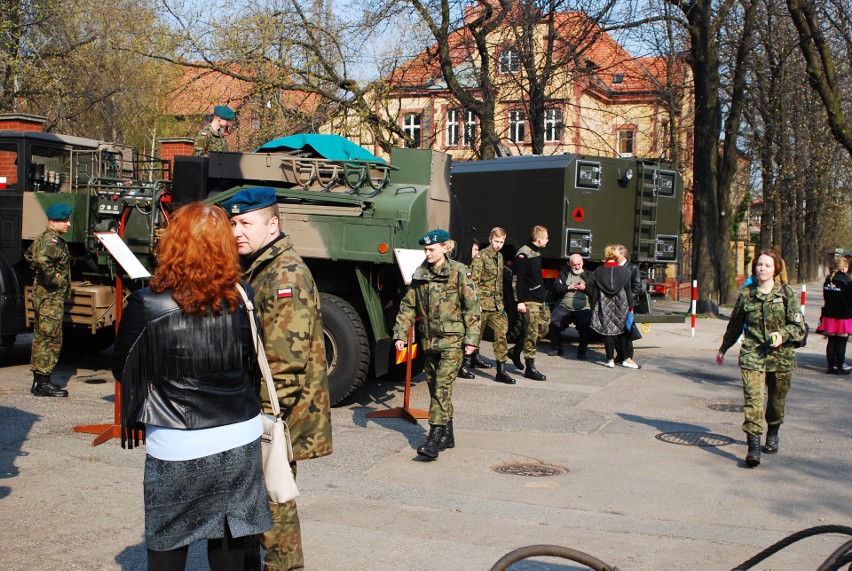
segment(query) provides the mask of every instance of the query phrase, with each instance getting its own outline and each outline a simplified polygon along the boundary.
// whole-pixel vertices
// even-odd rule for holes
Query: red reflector
[[[550,279],[554,279],[558,277],[559,271],[554,269],[542,269],[542,274],[543,278]]]
[[[384,254],[388,252],[388,245],[385,243],[380,243],[378,247],[378,251],[379,253]]]

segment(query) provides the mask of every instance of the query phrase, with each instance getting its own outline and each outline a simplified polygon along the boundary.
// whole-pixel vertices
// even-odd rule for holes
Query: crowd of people
[[[318,289],[308,268],[280,227],[275,190],[255,187],[242,189],[220,206],[192,203],[178,208],[157,246],[158,266],[147,287],[130,295],[115,342],[113,372],[121,385],[122,441],[133,448],[133,430],[145,429],[146,451],[143,498],[149,570],[184,570],[190,544],[206,539],[211,570],[280,570],[305,568],[296,500],[280,504],[268,501],[261,466],[262,414],[271,412],[271,399],[277,400],[291,431],[293,458],[290,468],[295,478],[297,462],[332,454],[330,404]],[[480,341],[488,329],[492,331],[497,383],[517,384],[507,369],[509,360],[526,379],[547,381],[535,363],[540,339],[550,338],[550,356],[565,356],[563,333],[572,324],[580,332],[576,358],[585,361],[593,333],[603,338],[606,367],[642,368],[634,361],[633,340],[638,337],[633,310],[643,290],[639,267],[628,260],[623,244],[607,245],[603,264],[588,272],[581,255],[572,255],[553,283],[550,296],[543,281],[542,252],[549,242],[548,228],[536,224],[522,247],[507,261],[502,257],[508,234],[500,226],[490,230],[488,245],[475,244],[470,268],[454,259],[456,243],[445,229],[433,229],[419,239],[425,259],[413,272],[392,330],[395,349],[404,350],[415,323],[419,330],[430,399],[427,437],[416,453],[428,461],[454,445],[452,393],[456,377],[473,378],[471,370],[493,368],[479,353]],[[726,351],[742,338],[739,356],[743,387],[748,466],[759,466],[762,453],[778,454],[786,399],[795,366],[795,345],[807,334],[801,309],[792,289],[785,282],[783,260],[775,250],[763,250],[755,260],[753,281],[741,288],[715,361],[722,365]],[[61,307],[69,292],[68,251],[61,236],[70,228],[71,207],[56,205],[47,209],[48,227],[26,254],[35,271],[36,337],[33,346],[33,395],[63,397],[69,393],[50,382],[61,345]],[[827,336],[828,374],[848,375],[844,352],[852,329],[852,283],[849,257],[842,257],[824,283],[825,305],[817,331]],[[276,394],[262,386],[250,326],[253,315],[237,292],[240,284],[256,310]],[[515,313],[523,326],[513,348],[508,345],[509,313]],[[218,116],[229,116],[228,109],[217,109]]]

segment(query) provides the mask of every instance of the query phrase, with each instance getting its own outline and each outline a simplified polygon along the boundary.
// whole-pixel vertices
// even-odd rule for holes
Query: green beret
[[[233,216],[242,214],[274,205],[277,201],[276,198],[275,189],[268,187],[253,187],[240,190],[232,197],[220,205],[229,216]]]
[[[419,244],[423,246],[445,242],[450,239],[450,235],[446,230],[440,229],[434,229],[419,239]]]
[[[214,107],[214,114],[219,117],[226,120],[233,120],[235,116],[235,112],[228,106],[220,105]]]
[[[57,203],[48,207],[45,212],[49,220],[63,221],[69,219],[73,210],[69,205],[61,203]]]

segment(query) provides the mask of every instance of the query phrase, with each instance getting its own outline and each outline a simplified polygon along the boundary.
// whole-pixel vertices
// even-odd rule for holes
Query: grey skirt
[[[260,439],[251,443],[219,453],[188,461],[163,461],[147,455],[144,478],[145,528],[147,548],[156,551],[165,551],[188,545],[201,540],[225,537],[226,525],[234,538],[261,533],[272,527],[272,519],[262,472],[260,443]]]

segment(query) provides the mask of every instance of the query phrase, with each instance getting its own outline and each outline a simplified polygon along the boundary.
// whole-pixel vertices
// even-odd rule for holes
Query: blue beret
[[[57,203],[48,207],[45,211],[48,219],[51,220],[58,220],[63,221],[69,219],[73,210],[68,204]]]
[[[233,120],[235,116],[235,112],[228,106],[220,105],[214,107],[214,114],[219,117],[226,120]]]
[[[419,244],[424,246],[434,244],[445,242],[450,239],[450,235],[446,230],[440,229],[434,229],[419,239]]]
[[[268,187],[252,187],[240,190],[232,197],[220,205],[226,213],[233,216],[242,214],[274,205],[277,201],[276,198],[275,189]]]

